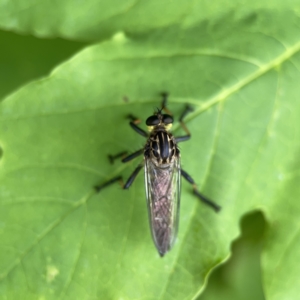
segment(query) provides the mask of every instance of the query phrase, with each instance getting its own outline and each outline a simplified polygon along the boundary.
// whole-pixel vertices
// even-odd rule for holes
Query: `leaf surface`
[[[269,224],[262,262],[264,287],[267,299],[297,299],[299,282],[299,269],[295,263],[299,254],[298,232],[299,192],[299,83],[300,43],[297,24],[297,15],[286,11],[276,12],[270,11],[260,15],[256,14],[238,21],[227,16],[212,25],[204,22],[183,29],[174,27],[131,39],[121,34],[116,35],[113,39],[87,48],[54,70],[49,77],[29,84],[3,101],[0,107],[0,144],[2,155],[0,168],[0,232],[1,236],[0,259],[0,295],[9,299],[167,299],[192,299],[200,293],[210,270],[230,255],[230,244],[239,234],[238,223],[242,215],[255,209],[263,211]],[[124,165],[120,161],[110,166],[106,155],[124,151],[133,152],[143,147],[145,141],[127,126],[126,115],[131,113],[145,120],[160,103],[160,91],[170,92],[169,108],[178,117],[188,102],[194,106],[194,112],[185,118],[193,139],[180,145],[183,168],[195,179],[202,192],[223,206],[222,212],[216,214],[193,197],[190,186],[183,182],[180,230],[175,248],[162,259],[156,252],[149,233],[142,175],[128,191],[122,191],[116,183],[96,195],[93,186],[121,174],[127,178],[142,158]],[[174,127],[174,134],[183,134],[177,123]]]
[[[11,32],[0,31],[0,67],[1,65],[0,74],[0,99],[2,99],[10,93],[14,91],[22,85],[40,77],[48,75],[52,68],[63,61],[67,59],[77,51],[78,51],[87,44],[72,41],[68,41],[60,39],[40,39],[30,36],[19,35]]]
[[[261,15],[270,14],[271,20],[284,10],[298,18],[298,1],[294,0],[279,1],[275,0],[262,1],[254,0],[246,4],[243,0],[204,1],[200,0],[189,1],[179,0],[166,1],[152,0],[145,1],[133,0],[114,1],[96,0],[90,0],[75,2],[71,0],[57,1],[45,0],[41,1],[31,0],[18,0],[14,1],[0,0],[0,25],[3,29],[30,34],[40,37],[63,37],[69,39],[89,41],[96,41],[106,39],[116,32],[123,31],[130,35],[143,34],[155,30],[164,30],[174,27],[189,28],[203,22],[213,29],[214,24],[223,20],[227,27],[232,20],[239,22],[246,18],[251,21]],[[280,24],[274,24],[273,31]],[[270,23],[266,22],[266,26]]]

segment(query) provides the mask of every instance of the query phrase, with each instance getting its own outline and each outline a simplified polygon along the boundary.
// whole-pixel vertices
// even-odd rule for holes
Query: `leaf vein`
[[[30,251],[42,240],[58,226],[60,225],[63,220],[79,207],[84,204],[87,200],[95,194],[95,193],[94,189],[93,191],[88,193],[88,194],[78,201],[77,201],[75,205],[59,218],[55,220],[49,225],[46,228],[33,242],[18,258],[16,258],[4,273],[0,274],[0,282],[4,280],[23,260]]]
[[[83,221],[83,230],[82,237],[80,242],[78,254],[75,261],[74,265],[70,272],[69,278],[66,283],[64,288],[62,290],[59,297],[61,299],[65,296],[67,291],[71,284],[72,280],[74,277],[75,272],[78,265],[79,260],[82,253],[82,249],[84,242],[86,234],[87,224],[88,221],[87,214],[86,202],[83,203],[83,204],[85,208],[85,217]]]

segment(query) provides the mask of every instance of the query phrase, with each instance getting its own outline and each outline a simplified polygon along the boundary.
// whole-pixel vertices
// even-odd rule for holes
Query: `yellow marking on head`
[[[171,123],[165,126],[165,127],[167,131],[170,130],[173,124]]]
[[[164,126],[164,127],[167,131],[170,130],[173,124],[171,123],[169,124]],[[159,126],[157,125],[153,126],[147,126],[149,132],[153,131],[154,127]]]
[[[154,126],[147,126],[149,132],[151,132],[153,130]]]

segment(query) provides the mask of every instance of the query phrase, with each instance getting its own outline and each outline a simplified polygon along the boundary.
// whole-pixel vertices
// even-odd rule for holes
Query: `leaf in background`
[[[210,277],[206,288],[202,294],[196,300],[241,300],[239,299],[248,300],[263,300],[265,299],[262,287],[260,259],[265,225],[265,222],[261,213],[257,212],[253,212],[243,217],[241,221],[241,236],[232,243],[232,254],[230,258],[226,263],[219,266],[213,271]]]
[[[0,178],[0,229],[1,237],[0,270],[0,295],[8,298],[85,299],[191,299],[201,292],[207,275],[213,267],[228,257],[230,244],[238,234],[239,219],[245,213],[254,209],[262,209],[270,225],[263,258],[264,286],[267,299],[296,299],[298,294],[299,271],[296,263],[299,246],[297,240],[298,226],[299,112],[299,53],[300,45],[296,15],[286,12],[266,11],[260,15],[254,13],[247,18],[237,20],[228,15],[212,24],[200,23],[184,30],[178,27],[131,40],[124,39],[119,35],[114,40],[87,48],[71,60],[54,70],[49,77],[28,85],[1,103],[0,112],[0,144],[2,151]],[[130,190],[125,192],[114,185],[95,195],[93,186],[118,174],[128,175],[140,160],[124,165],[118,163],[110,166],[105,155],[123,150],[136,151],[145,142],[126,125],[125,115],[132,113],[145,119],[159,103],[158,93],[162,91],[170,91],[170,109],[178,116],[187,102],[193,104],[196,110],[186,119],[193,139],[181,145],[183,167],[194,177],[204,193],[224,207],[218,216],[192,196],[190,186],[183,183],[180,231],[177,244],[167,256],[160,260],[151,240],[148,226],[142,175]]]
[[[256,0],[246,3],[242,0],[202,1],[198,0],[194,1],[176,0],[169,1],[151,0],[146,1],[130,0],[117,1],[89,0],[75,2],[71,0],[57,1],[45,0],[37,2],[36,0],[20,0],[14,1],[0,0],[0,25],[3,29],[15,31],[21,33],[29,33],[41,37],[64,37],[68,39],[91,41],[102,40],[119,31],[124,31],[128,34],[142,34],[157,29],[162,30],[178,26],[185,28],[195,26],[201,22],[213,29],[215,23],[226,17],[230,21],[234,20],[239,21],[249,18],[255,18],[259,14],[265,14],[265,10],[275,15],[288,9],[297,18],[298,1],[292,0],[281,1],[271,0],[266,1]],[[274,24],[276,28],[280,24]],[[224,24],[228,23],[226,19]]]
[[[182,0],[172,1],[164,1],[152,0],[144,2],[134,0],[114,1],[83,1],[79,2],[69,1],[61,1],[53,5],[53,1],[36,2],[31,0],[19,0],[17,3],[0,0],[0,27],[21,32],[30,32],[38,36],[57,36],[85,40],[95,40],[102,39],[111,35],[115,32],[121,30],[136,32],[143,32],[172,25],[177,24],[179,20],[191,14],[194,7],[191,3]]]
[[[78,42],[62,40],[63,39],[39,39],[29,36],[22,36],[9,32],[0,31],[0,67],[0,100],[15,89],[28,82],[31,80],[47,75],[52,68],[57,64],[65,60],[85,46],[86,44]]]

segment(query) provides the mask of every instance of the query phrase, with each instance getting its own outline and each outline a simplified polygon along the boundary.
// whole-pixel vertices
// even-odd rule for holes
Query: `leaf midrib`
[[[181,98],[171,98],[169,102],[180,103],[192,103],[198,107],[195,111],[188,116],[186,120],[189,121],[219,102],[224,101],[233,94],[265,74],[269,71],[279,66],[300,51],[300,41],[295,44],[295,45],[288,48],[280,55],[266,64],[260,66],[257,70],[231,86],[224,89],[214,96],[210,98],[205,102],[200,104],[197,100]],[[20,116],[8,118],[2,118],[0,121],[7,121],[50,116],[72,114],[80,113],[88,111],[92,111],[104,108],[120,106],[127,106],[131,104],[133,105],[142,103],[145,104],[156,104],[155,100],[140,101],[134,100],[129,103],[113,103],[87,108],[64,112],[55,112],[25,116]],[[169,58],[175,56],[191,56],[191,53],[182,53],[178,54],[153,56],[148,57],[146,56],[140,58],[147,59],[163,57]],[[69,61],[53,71],[49,76],[53,76],[60,68],[76,59],[77,55],[74,58],[69,60]],[[39,82],[50,79],[49,77],[39,80]],[[8,102],[10,97],[5,99],[2,103]],[[113,61],[118,61],[125,58],[118,58]],[[245,61],[235,56],[234,59]],[[228,54],[223,57],[232,58]],[[194,53],[194,55],[203,55],[199,53]],[[136,59],[136,57],[128,58],[129,59]],[[106,59],[102,59],[103,61],[107,61]],[[210,55],[214,55],[211,52]]]

